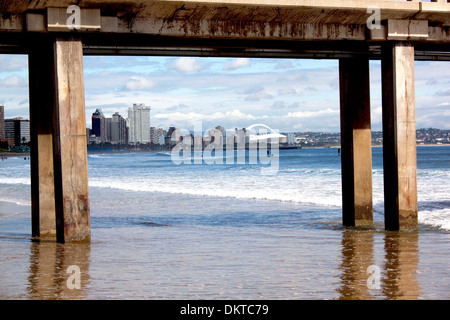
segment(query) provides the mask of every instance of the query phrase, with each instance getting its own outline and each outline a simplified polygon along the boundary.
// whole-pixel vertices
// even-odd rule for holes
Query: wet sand
[[[86,245],[31,241],[29,233],[29,207],[2,203],[0,207],[0,299],[275,299],[287,300],[324,299],[360,300],[377,299],[450,299],[449,247],[450,233],[422,225],[417,232],[386,232],[378,221],[375,230],[358,230],[342,228],[339,220],[318,222],[321,227],[309,229],[284,228],[276,229],[196,226],[184,227],[144,224],[134,228],[120,227],[96,228],[94,223],[92,231],[92,243]],[[69,289],[67,282],[70,275],[67,271],[72,264],[81,269],[81,289]],[[374,274],[367,272],[370,266],[375,270]]]

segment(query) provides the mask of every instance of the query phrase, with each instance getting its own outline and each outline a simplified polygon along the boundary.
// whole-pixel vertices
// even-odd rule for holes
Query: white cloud
[[[436,91],[436,95],[441,96],[450,96],[450,89],[446,90],[441,90],[437,92]]]
[[[286,104],[282,101],[276,101],[272,104],[271,109],[279,110],[277,109],[283,109],[287,107]]]
[[[272,94],[266,92],[265,88],[261,86],[255,86],[250,88],[243,91],[242,94],[247,94],[247,96],[244,101],[259,101],[265,99],[271,99],[273,98]]]
[[[278,95],[295,95],[297,93],[295,89],[291,88],[283,88],[278,90]]]
[[[372,131],[377,131],[381,130],[382,124],[382,108],[383,107],[379,106],[371,109],[371,127]]]
[[[28,85],[28,81],[24,78],[21,77],[17,75],[13,75],[3,80],[0,80],[0,86],[5,87],[23,87]]]
[[[248,58],[235,58],[237,59],[233,59],[229,62],[224,65],[223,69],[226,70],[232,70],[249,66],[251,65],[250,59]]]
[[[433,127],[443,129],[449,129],[450,117],[450,110],[439,110],[441,111],[430,112],[426,114],[418,115],[416,115],[416,128],[426,128]]]
[[[167,127],[169,123],[175,123],[177,127],[190,130],[195,123],[202,122],[203,129],[220,125],[226,128],[236,128],[247,127],[256,123],[263,123],[275,129],[286,132],[301,128],[308,125],[308,129],[317,127],[322,131],[330,131],[339,132],[339,111],[331,108],[327,108],[316,111],[308,111],[290,112],[276,115],[262,114],[257,115],[255,114],[243,112],[237,109],[222,112],[222,111],[209,114],[202,112],[188,112],[158,113],[153,116],[152,120],[158,122]]]
[[[327,108],[322,110],[316,111],[305,111],[289,112],[286,116],[286,117],[291,118],[308,118],[321,117],[325,115],[335,115],[340,113],[340,110],[336,109]]]
[[[0,72],[7,71],[19,71],[24,69],[27,68],[28,64],[28,60],[26,55],[19,55],[15,56],[0,56]]]
[[[174,105],[170,107],[166,108],[166,110],[170,111],[174,111],[182,109],[190,109],[191,107],[185,104],[181,103]]]
[[[291,61],[281,61],[276,64],[274,68],[277,69],[289,69],[294,67]]]
[[[132,91],[139,90],[150,89],[154,87],[156,85],[155,82],[145,77],[134,76],[125,84],[125,88]]]
[[[184,113],[180,112],[168,113],[159,113],[154,116],[155,119],[169,119],[173,121],[184,121],[188,123],[192,123],[196,121],[208,121],[217,120],[215,121],[224,120],[240,120],[244,119],[249,120],[254,120],[258,118],[253,115],[244,113],[236,109],[231,111],[223,112],[218,112],[211,114],[200,113],[190,112]]]
[[[182,57],[177,59],[176,59],[172,66],[174,69],[180,72],[192,72],[197,71],[201,69],[201,67],[199,59],[191,57]]]
[[[260,86],[254,86],[252,87],[251,87],[242,91],[242,94],[255,94],[260,93],[265,91],[264,87]]]
[[[240,119],[254,120],[258,118],[250,114],[246,114],[236,109],[234,110],[227,112],[224,114],[220,112],[215,114],[218,115],[224,115],[224,118],[235,120]]]
[[[274,97],[270,94],[265,92],[261,92],[259,93],[250,95],[245,98],[245,101],[258,101],[267,99],[271,99]]]

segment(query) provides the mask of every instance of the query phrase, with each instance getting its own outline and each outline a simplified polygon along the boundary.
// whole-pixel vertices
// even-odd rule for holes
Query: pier
[[[49,239],[61,242],[90,242],[90,223],[83,69],[83,55],[141,55],[219,57],[255,57],[339,60],[341,123],[341,140],[343,215],[343,225],[370,228],[373,224],[369,60],[382,60],[383,155],[384,171],[385,225],[386,230],[416,229],[418,225],[414,66],[415,60],[450,61],[450,0],[435,0],[431,2],[382,0],[145,0],[34,1],[0,0],[0,54],[27,54],[29,58],[29,90],[31,133],[31,168],[32,236],[38,239]]]

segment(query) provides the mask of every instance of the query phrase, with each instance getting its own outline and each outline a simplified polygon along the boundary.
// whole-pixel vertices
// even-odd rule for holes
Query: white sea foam
[[[0,184],[10,184],[14,185],[16,184],[29,185],[31,184],[31,180],[30,177],[16,177],[18,178],[12,177],[0,177]]]
[[[290,169],[289,174],[266,178],[258,175],[229,175],[223,174],[216,176],[175,175],[172,180],[170,176],[128,177],[126,181],[111,177],[98,177],[90,179],[90,186],[98,188],[112,188],[122,190],[140,192],[160,192],[172,194],[181,194],[197,196],[218,197],[227,197],[239,199],[245,199],[268,200],[338,207],[342,206],[340,172],[333,170],[317,170],[307,173]],[[446,190],[442,190],[442,182],[438,179],[432,182],[428,180],[419,180],[419,222],[450,230],[450,210],[447,203],[438,202],[446,197]],[[376,173],[373,180],[373,193],[374,213],[384,214],[384,200],[382,175]]]
[[[450,208],[446,208],[444,209],[429,211],[425,210],[421,211],[419,211],[418,220],[419,218],[419,223],[421,223],[434,226],[442,229],[450,231]]]
[[[182,194],[198,196],[223,197],[229,197],[241,199],[251,199],[283,201],[301,203],[307,203],[334,206],[340,206],[341,202],[340,191],[340,181],[336,180],[328,187],[324,185],[321,192],[311,192],[311,183],[300,183],[294,179],[285,181],[284,186],[279,188],[276,179],[263,180],[262,179],[255,181],[254,177],[245,176],[236,178],[224,176],[219,180],[197,177],[185,177],[174,180],[153,177],[149,179],[141,178],[135,178],[130,181],[122,181],[112,178],[96,178],[90,180],[90,187],[122,189],[123,190],[141,192],[160,192],[176,194]],[[322,194],[325,190],[326,195]]]
[[[299,177],[284,177],[284,183],[278,184],[276,179],[262,180],[244,176],[232,179],[224,177],[216,183],[211,179],[198,177],[194,179],[193,176],[180,177],[175,180],[166,179],[167,177],[151,177],[132,178],[125,181],[114,177],[91,177],[88,186],[96,188],[111,188],[121,190],[140,192],[158,192],[199,196],[245,199],[267,200],[340,207],[342,203],[340,181],[338,176],[327,177],[317,173],[317,176],[305,177],[298,181]],[[442,181],[435,181],[431,184],[428,179],[428,185],[419,185],[419,222],[446,230],[450,230],[450,209],[447,203],[438,202],[447,196],[446,190],[442,189]],[[374,178],[374,213],[384,214],[384,206],[381,180]],[[8,178],[0,178],[0,184],[30,186],[30,178]],[[0,195],[0,201],[10,201],[24,205],[29,205],[30,201],[19,197],[11,198],[14,194]]]
[[[14,199],[10,198],[0,197],[0,202],[12,203],[16,205],[27,205],[25,206],[31,205],[31,200],[29,199],[20,199],[16,198]]]

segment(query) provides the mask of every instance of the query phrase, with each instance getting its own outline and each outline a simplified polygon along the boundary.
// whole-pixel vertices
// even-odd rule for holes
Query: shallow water
[[[353,230],[340,227],[337,214],[330,213],[332,220],[303,221],[300,214],[267,212],[258,214],[257,201],[250,201],[251,212],[234,212],[233,205],[223,214],[199,213],[193,217],[176,214],[169,217],[152,217],[141,215],[126,217],[95,217],[94,211],[92,222],[92,241],[91,245],[57,244],[50,242],[32,242],[26,231],[30,229],[28,212],[2,220],[2,231],[0,235],[0,298],[5,299],[449,299],[450,293],[449,256],[448,252],[450,235],[440,230],[422,226],[418,232],[384,232],[380,222],[375,230]],[[71,265],[79,266],[81,273],[81,289],[69,289],[67,269]],[[366,271],[372,264],[380,269],[379,289],[369,287],[367,282],[371,274]]]

